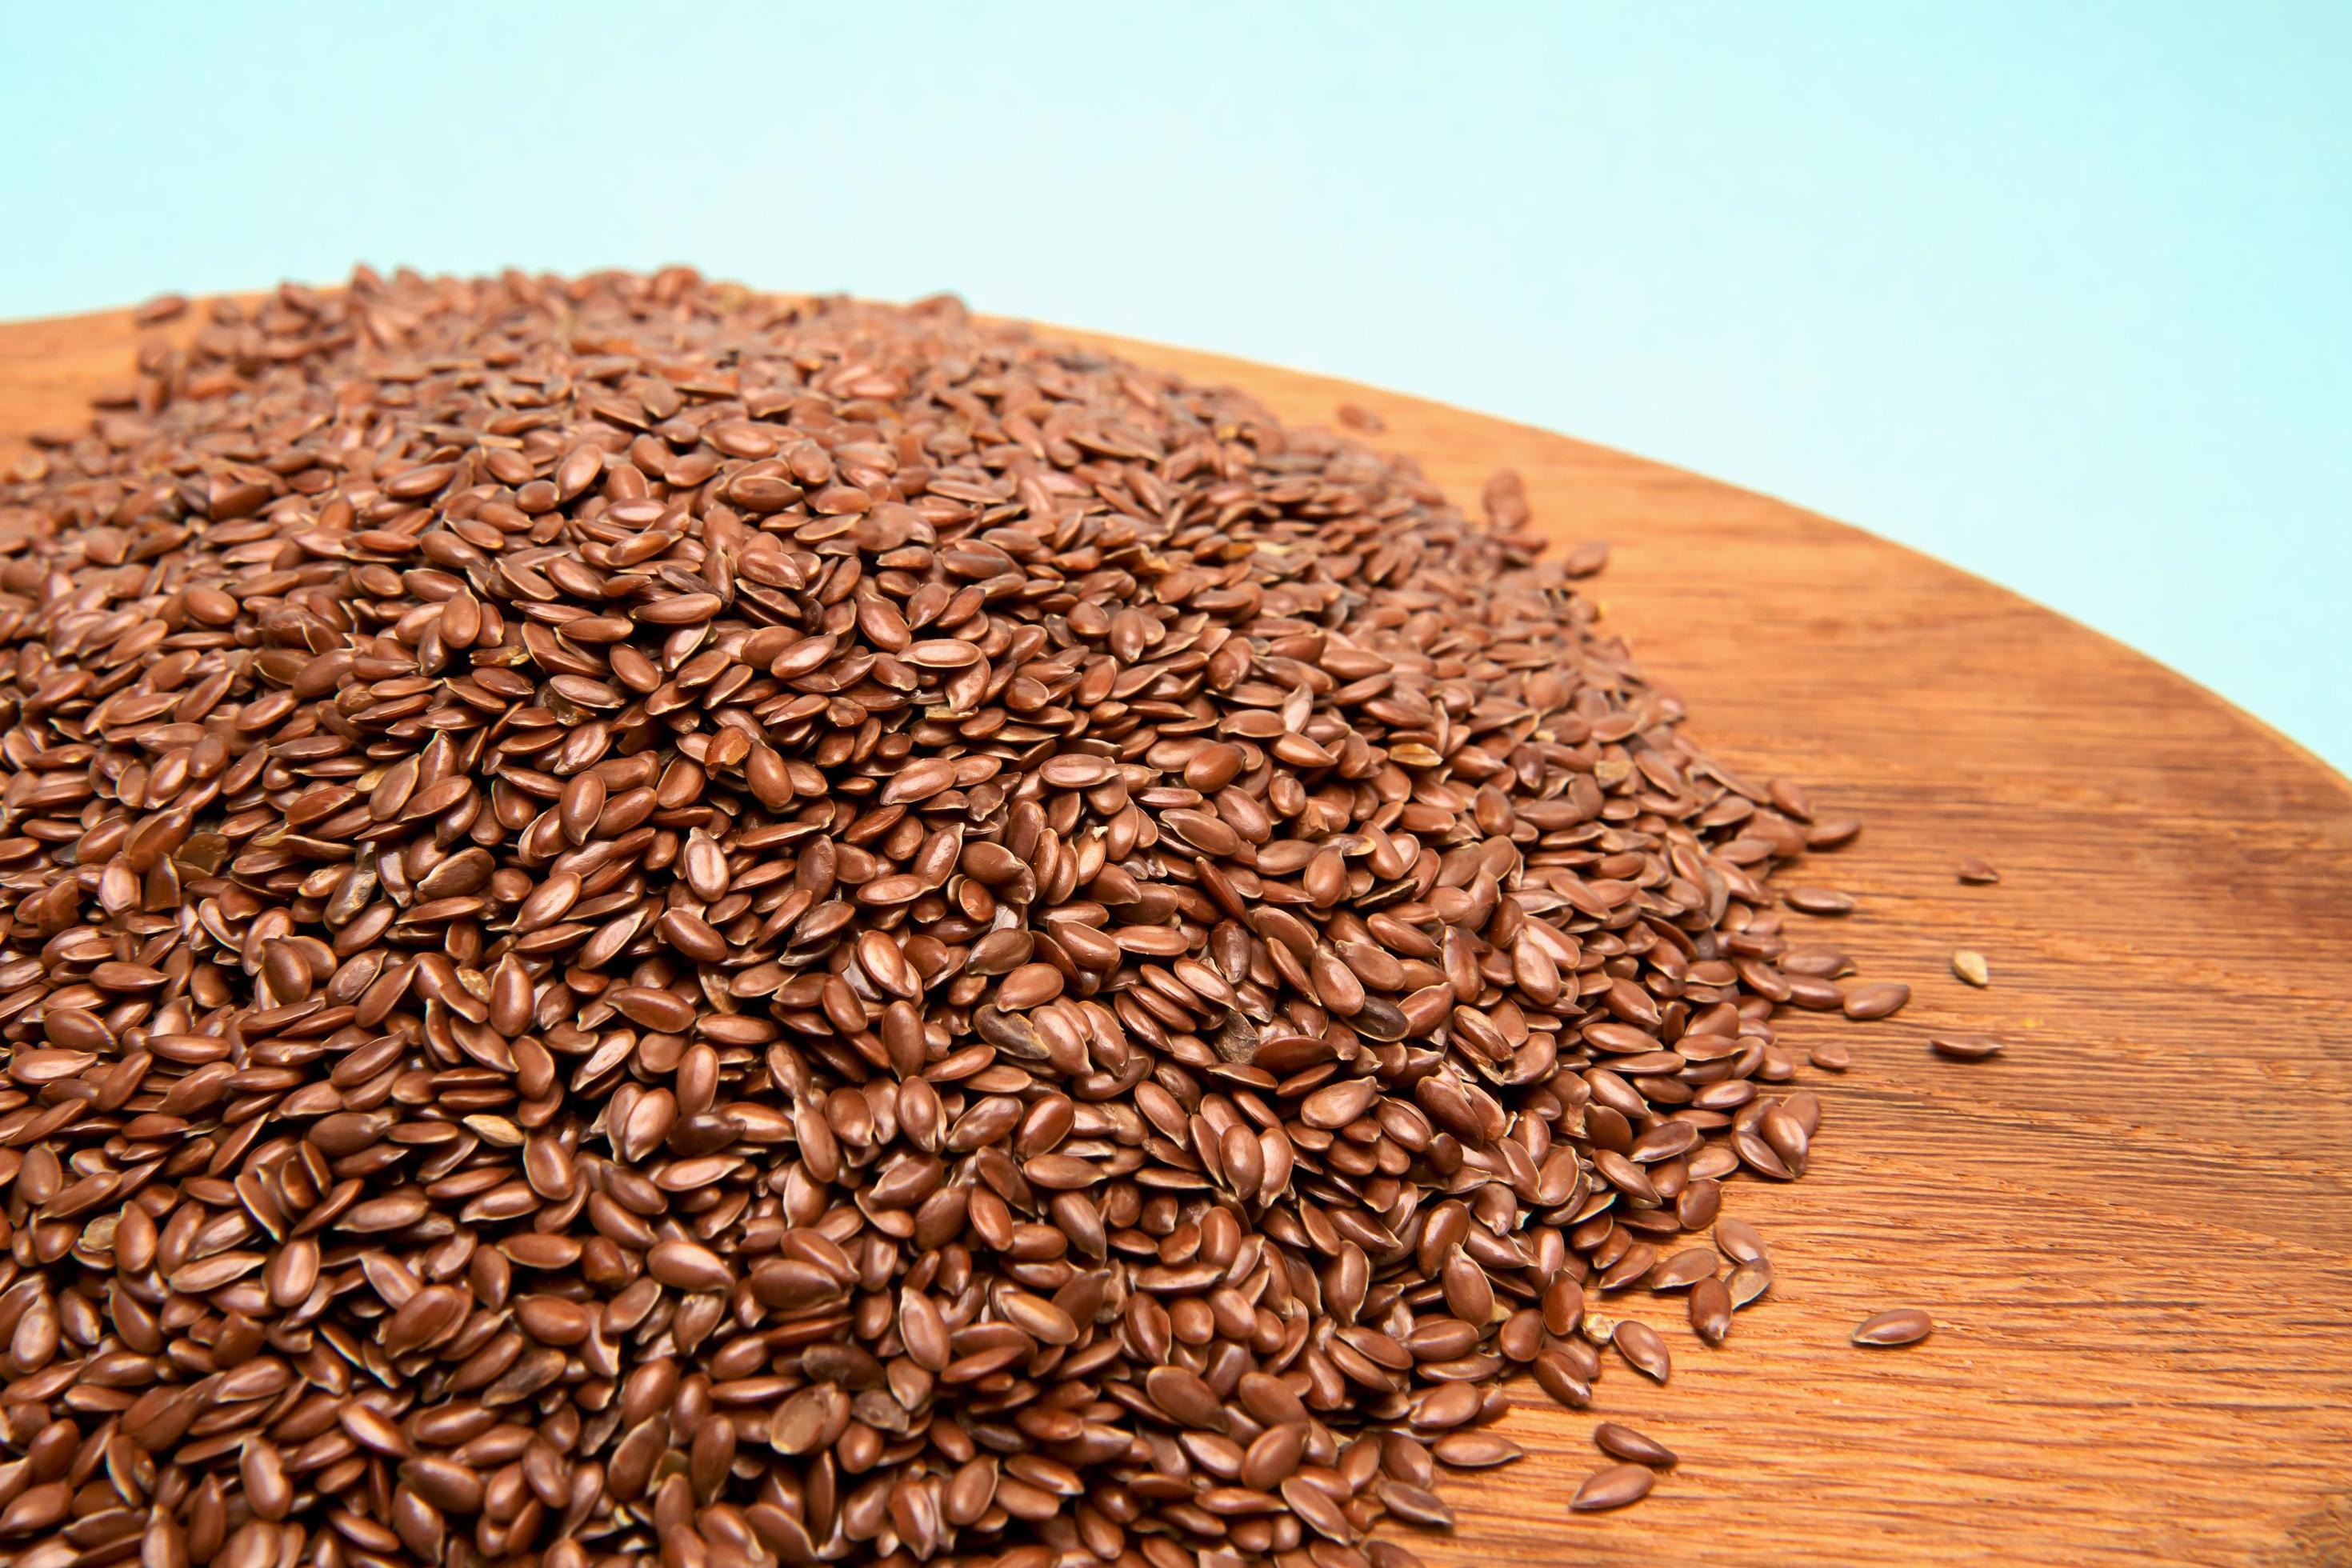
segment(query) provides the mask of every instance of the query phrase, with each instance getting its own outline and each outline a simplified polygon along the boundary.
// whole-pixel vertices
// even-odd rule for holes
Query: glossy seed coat
[[[1125,1559],[1214,1538],[1244,1561],[1411,1562],[1366,1532],[1383,1515],[1444,1525],[1439,1473],[1518,1459],[1496,1429],[1510,1367],[1577,1406],[1604,1371],[1583,1288],[1683,1289],[1702,1339],[1769,1282],[1720,1213],[1736,1171],[1801,1173],[1820,1119],[1773,1018],[1782,1005],[1883,1017],[1908,995],[1789,935],[1853,901],[1779,880],[1858,831],[1790,781],[1747,782],[1701,752],[1581,590],[1606,545],[1547,556],[1522,480],[1496,475],[1467,516],[1403,464],[1330,431],[1285,428],[1248,399],[970,317],[960,305],[770,300],[675,268],[647,277],[383,278],[199,306],[158,300],[127,396],[0,468],[1,1173],[12,1240],[0,1350],[11,1452],[0,1552],[187,1562],[712,1561]],[[1619,1355],[1663,1381],[1664,1337],[1623,1321]],[[1603,1471],[1576,1507],[1640,1496]]]

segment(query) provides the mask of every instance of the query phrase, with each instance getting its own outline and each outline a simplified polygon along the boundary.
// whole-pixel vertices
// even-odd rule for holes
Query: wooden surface
[[[1791,928],[1846,944],[1869,977],[1909,980],[1912,1007],[1877,1025],[1785,1014],[1785,1039],[1850,1043],[1857,1060],[1843,1079],[1813,1073],[1827,1107],[1809,1176],[1787,1188],[1734,1182],[1725,1206],[1768,1234],[1779,1281],[1715,1352],[1681,1329],[1678,1298],[1621,1304],[1669,1331],[1675,1373],[1658,1389],[1612,1363],[1590,1414],[1559,1412],[1531,1389],[1507,1427],[1531,1452],[1517,1467],[1454,1480],[1458,1533],[1409,1538],[1431,1563],[2142,1563],[2352,1564],[2352,787],[2305,753],[2189,681],[2046,610],[1904,549],[1759,496],[1566,438],[1396,395],[1213,356],[1094,338],[1141,360],[1250,389],[1289,422],[1328,424],[1344,400],[1386,420],[1379,444],[1407,452],[1466,503],[1497,466],[1518,468],[1546,531],[1615,545],[1597,593],[1654,672],[1685,695],[1695,734],[1747,774],[1803,780],[1819,807],[1863,814],[1863,837],[1793,879],[1855,891],[1862,909],[1841,923],[1791,915]],[[33,426],[73,422],[91,392],[127,377],[134,333],[121,313],[0,327],[0,453]],[[1566,1500],[1599,1458],[1588,1435],[1603,1416],[1647,1429],[1684,1456],[1647,1502],[1615,1515],[1570,1516]],[[1927,1308],[1939,1328],[1922,1346],[1865,1352],[1845,1339],[1863,1316],[1895,1304]],[[2009,1054],[1981,1064],[1931,1058],[1926,1038],[1943,1029],[2000,1033]],[[1994,983],[1979,993],[1951,977],[1948,955],[1965,945],[1989,956]],[[1970,853],[2000,867],[2000,886],[1961,887],[1953,867]]]

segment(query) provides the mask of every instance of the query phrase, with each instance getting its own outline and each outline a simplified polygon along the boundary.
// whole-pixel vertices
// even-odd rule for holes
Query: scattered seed
[[[1912,1344],[1928,1337],[1934,1326],[1928,1315],[1918,1309],[1904,1308],[1881,1311],[1864,1321],[1853,1331],[1852,1338],[1856,1346],[1892,1347]]]
[[[1591,1382],[1564,1353],[1554,1350],[1538,1352],[1532,1364],[1535,1379],[1547,1394],[1558,1403],[1570,1408],[1581,1408],[1589,1404],[1591,1396]]]
[[[1698,1282],[1693,1289],[1688,1299],[1688,1315],[1693,1330],[1703,1342],[1710,1345],[1720,1345],[1729,1333],[1736,1305],[1728,1286],[1723,1279],[1709,1279]],[[1748,1270],[1735,1270],[1735,1277]]]
[[[1700,1247],[1686,1248],[1658,1263],[1649,1271],[1647,1282],[1654,1290],[1661,1291],[1683,1288],[1713,1277],[1720,1266],[1720,1259],[1712,1248]]]
[[[1722,1253],[1741,1265],[1767,1260],[1769,1250],[1762,1237],[1751,1225],[1734,1216],[1726,1215],[1717,1220],[1714,1228],[1714,1240]]]
[[[1866,984],[1852,987],[1844,994],[1843,1010],[1847,1017],[1857,1020],[1873,1020],[1886,1017],[1900,1010],[1910,998],[1909,986],[1901,983],[1881,982]]]
[[[1744,1308],[1769,1291],[1773,1278],[1769,1263],[1759,1261],[1741,1265],[1726,1279],[1727,1294],[1734,1308]]]
[[[1457,1468],[1484,1468],[1507,1464],[1524,1457],[1524,1451],[1517,1444],[1496,1435],[1484,1432],[1457,1432],[1441,1437],[1432,1447],[1433,1454],[1440,1462]]]
[[[2000,1054],[2003,1048],[2003,1042],[1992,1037],[1978,1035],[1932,1036],[1929,1041],[1930,1048],[1937,1054],[1957,1059],[1978,1060]]]
[[[1981,988],[1990,985],[1990,976],[1989,965],[1982,954],[1971,950],[1956,950],[1951,957],[1951,966],[1956,975],[1970,985]]]
[[[1619,1459],[1656,1468],[1670,1468],[1679,1461],[1677,1456],[1664,1445],[1636,1430],[1620,1424],[1603,1422],[1593,1431],[1593,1441],[1602,1451]]]
[[[135,323],[142,326],[154,325],[173,320],[184,314],[189,307],[189,301],[184,296],[175,293],[165,293],[151,298],[134,310],[132,318]]]
[[[1959,881],[1969,884],[1986,884],[1998,883],[2000,879],[2000,873],[1988,862],[1974,857],[1964,857],[1959,863],[1957,875]]]
[[[1616,1325],[1611,1342],[1629,1365],[1655,1383],[1665,1384],[1671,1370],[1671,1358],[1664,1341],[1654,1329],[1636,1320],[1626,1320]]]
[[[1622,1463],[1595,1471],[1581,1483],[1570,1506],[1574,1512],[1600,1511],[1624,1507],[1646,1498],[1654,1485],[1655,1472],[1645,1464]]]

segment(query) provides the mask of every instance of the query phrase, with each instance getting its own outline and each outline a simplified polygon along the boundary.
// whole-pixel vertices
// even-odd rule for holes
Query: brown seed
[[[1422,1486],[1392,1479],[1384,1480],[1379,1485],[1378,1495],[1390,1513],[1408,1523],[1427,1528],[1450,1530],[1455,1522],[1454,1512],[1437,1493]]]
[[[574,845],[585,844],[605,805],[608,793],[603,778],[594,773],[584,773],[576,776],[566,784],[560,798],[558,810],[564,835]]]
[[[1906,1004],[1910,995],[1910,987],[1900,983],[1872,983],[1850,988],[1845,994],[1843,1008],[1846,1016],[1857,1020],[1874,1020],[1890,1016]]]
[[[2003,1049],[2003,1042],[1992,1037],[1978,1035],[1940,1035],[1930,1037],[1929,1045],[1936,1053],[1954,1059],[1971,1060],[1982,1059],[1998,1054]]]
[[[1985,860],[1973,857],[1962,857],[1958,868],[1958,879],[1966,884],[1988,884],[2000,882],[2000,879],[1999,871]]]
[[[1442,1277],[1446,1303],[1456,1318],[1474,1326],[1483,1326],[1493,1318],[1495,1303],[1493,1289],[1484,1269],[1466,1254],[1456,1252],[1444,1266]]]
[[[1737,1263],[1751,1263],[1765,1259],[1769,1254],[1762,1237],[1752,1226],[1734,1216],[1726,1215],[1717,1221],[1714,1234],[1717,1246]]]
[[[1523,1363],[1531,1362],[1541,1345],[1544,1328],[1540,1312],[1534,1309],[1522,1309],[1509,1314],[1496,1337],[1496,1347],[1508,1361]]]
[[[1243,759],[1241,749],[1229,743],[1216,742],[1203,747],[1185,763],[1182,775],[1185,785],[1207,795],[1223,788],[1239,773]]]
[[[1671,1357],[1662,1338],[1646,1324],[1635,1320],[1625,1320],[1616,1325],[1611,1342],[1624,1361],[1636,1371],[1660,1384],[1666,1383],[1671,1370]]]
[[[1728,1335],[1735,1309],[1734,1301],[1729,1289],[1724,1280],[1710,1278],[1696,1282],[1688,1297],[1688,1315],[1693,1330],[1703,1342],[1711,1345],[1720,1345]]]
[[[1604,1452],[1620,1459],[1657,1468],[1670,1468],[1678,1462],[1677,1456],[1670,1449],[1647,1436],[1623,1425],[1604,1422],[1595,1428],[1592,1440]]]
[[[974,1458],[962,1465],[950,1477],[941,1497],[941,1515],[951,1524],[966,1527],[977,1521],[992,1501],[1000,1476],[994,1459]]]
[[[1586,1316],[1587,1289],[1687,1289],[1693,1327],[1712,1343],[1771,1278],[1718,1208],[1727,1176],[1799,1174],[1820,1127],[1774,1011],[1900,1005],[1780,924],[1853,902],[1774,873],[1857,832],[1780,778],[1753,789],[1704,758],[1579,590],[1609,557],[1598,542],[1540,561],[1530,482],[1497,475],[1475,525],[1411,469],[1328,431],[1286,431],[1247,399],[971,320],[952,303],[771,302],[677,268],[647,278],[436,279],[408,272],[218,304],[141,353],[124,398],[0,472],[0,516],[34,519],[0,562],[0,749],[10,920],[0,923],[0,1185],[10,1204],[0,1352],[18,1476],[0,1475],[0,1532],[111,1562],[131,1540],[170,1567],[539,1556],[551,1568],[655,1552],[667,1560],[1211,1558],[1413,1568],[1376,1519],[1449,1523],[1435,1472],[1517,1458],[1493,1428],[1511,1365],[1580,1408],[1609,1343],[1663,1379],[1665,1346],[1647,1326]]]
[[[562,872],[551,877],[533,890],[518,910],[514,924],[517,932],[527,933],[555,924],[579,899],[582,884],[581,878],[570,872]]]
[[[998,1004],[1008,1010],[1022,1011],[1039,1006],[1059,995],[1065,984],[1060,972],[1048,963],[1031,963],[1020,967],[1006,975],[998,989]]]
[[[1638,1164],[1612,1150],[1602,1147],[1593,1152],[1594,1167],[1611,1185],[1638,1203],[1654,1205],[1659,1197],[1648,1176]]]
[[[1513,1462],[1524,1457],[1524,1450],[1517,1444],[1490,1432],[1450,1432],[1433,1444],[1432,1453],[1440,1462],[1456,1468],[1481,1468],[1496,1467]]]
[[[726,1289],[733,1277],[723,1259],[705,1247],[685,1241],[666,1241],[656,1244],[646,1254],[647,1271],[662,1283],[683,1290]]]
[[[1817,819],[1804,832],[1805,846],[1811,849],[1831,849],[1842,847],[1852,840],[1860,831],[1861,824],[1858,818],[1846,816]]]
[[[910,1356],[923,1368],[936,1373],[947,1366],[951,1348],[948,1329],[936,1305],[919,1293],[909,1290],[901,1293],[898,1315],[898,1329]]]
[[[1557,1402],[1570,1408],[1583,1408],[1591,1400],[1590,1380],[1580,1373],[1568,1357],[1557,1351],[1546,1351],[1538,1353],[1531,1366],[1538,1384]]]
[[[613,1004],[626,1019],[646,1027],[676,1034],[690,1026],[695,1016],[692,1005],[670,992],[647,987],[626,986],[608,994]]]
[[[351,1400],[339,1403],[336,1411],[338,1422],[352,1437],[369,1448],[397,1458],[405,1458],[414,1451],[408,1438],[391,1420],[368,1405]]]
[[[1216,1395],[1201,1377],[1181,1367],[1164,1366],[1152,1369],[1144,1378],[1145,1390],[1151,1402],[1176,1421],[1197,1428],[1222,1430],[1225,1424]]]
[[[1302,1455],[1306,1432],[1302,1426],[1286,1422],[1270,1426],[1249,1444],[1239,1472],[1244,1484],[1260,1491],[1273,1491],[1280,1482],[1297,1470]]]
[[[1415,1424],[1424,1428],[1433,1429],[1458,1426],[1476,1417],[1482,1409],[1478,1391],[1467,1383],[1455,1382],[1441,1384],[1423,1396],[1414,1414]]]
[[[832,1442],[847,1422],[848,1404],[839,1390],[831,1384],[816,1384],[789,1397],[770,1425],[770,1442],[779,1453],[796,1457],[807,1454]]]
[[[1654,1484],[1654,1471],[1644,1464],[1620,1463],[1591,1473],[1580,1486],[1569,1507],[1574,1511],[1590,1512],[1625,1507],[1647,1496]]]
[[[1711,1247],[1692,1247],[1684,1249],[1660,1262],[1649,1272],[1647,1282],[1654,1290],[1664,1290],[1682,1288],[1713,1277],[1721,1262]]]
[[[0,1537],[22,1536],[58,1525],[67,1518],[72,1503],[73,1489],[60,1479],[26,1488],[0,1510]]]
[[[265,1271],[265,1282],[271,1302],[283,1310],[299,1305],[310,1294],[320,1275],[320,1255],[316,1240],[304,1237],[291,1239],[273,1252]]]
[[[247,1500],[254,1512],[264,1520],[283,1521],[291,1510],[295,1496],[293,1484],[288,1476],[276,1446],[257,1436],[246,1441],[240,1451],[239,1468]]]
[[[1309,1127],[1332,1130],[1347,1126],[1370,1108],[1379,1092],[1378,1084],[1368,1079],[1356,1079],[1330,1084],[1310,1094],[1300,1105],[1300,1119]]]
[[[1935,1325],[1925,1311],[1909,1307],[1881,1311],[1864,1320],[1853,1332],[1852,1341],[1856,1345],[1873,1347],[1895,1347],[1915,1343],[1928,1337]]]
[[[1734,1308],[1745,1307],[1769,1290],[1772,1277],[1769,1264],[1760,1261],[1740,1265],[1726,1280],[1727,1293]]]
[[[1063,789],[1087,789],[1107,783],[1117,774],[1116,767],[1108,758],[1084,753],[1066,753],[1046,760],[1038,769],[1038,776],[1045,784]]]
[[[1302,1524],[1329,1540],[1342,1542],[1352,1540],[1360,1533],[1352,1521],[1330,1495],[1318,1487],[1295,1475],[1280,1483],[1279,1496]]]

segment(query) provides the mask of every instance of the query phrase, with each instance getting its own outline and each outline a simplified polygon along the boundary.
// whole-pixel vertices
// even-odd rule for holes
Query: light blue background
[[[1100,5],[13,5],[0,15],[0,314],[18,316],[345,273],[355,258],[440,270],[691,263],[759,285],[905,298],[952,287],[977,306],[1318,369],[1546,425],[1785,496],[1973,568],[2147,649],[2352,767],[2352,4],[2105,4]]]

